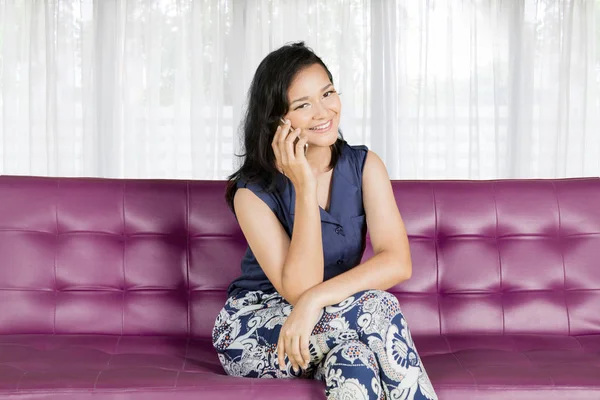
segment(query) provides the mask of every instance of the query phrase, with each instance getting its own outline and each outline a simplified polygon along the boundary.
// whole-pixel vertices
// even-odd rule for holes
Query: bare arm
[[[406,231],[393,194],[390,180],[382,160],[374,152],[369,152],[365,163],[363,175],[363,201],[371,240],[374,252],[374,256],[365,262],[350,270],[318,285],[306,292],[303,296],[322,307],[340,302],[353,294],[363,290],[372,289],[386,290],[399,283],[410,278],[412,273],[412,266],[408,239]]]
[[[295,208],[295,218],[291,241],[286,259],[283,267],[282,278],[282,289],[285,294],[281,292],[288,302],[294,305],[303,293],[312,287],[323,282],[324,272],[324,261],[322,241],[320,213],[315,189],[303,193],[297,192]]]
[[[319,211],[316,195],[297,195],[296,204],[296,216],[291,240],[272,210],[249,189],[238,189],[234,198],[234,205],[239,224],[250,247],[258,262],[270,281],[278,292],[293,305],[305,291],[323,281],[323,273],[324,265]]]

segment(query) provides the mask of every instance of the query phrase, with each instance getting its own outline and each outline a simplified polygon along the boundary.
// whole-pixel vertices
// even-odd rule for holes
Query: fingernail
[[[286,119],[286,123],[289,124],[292,122],[288,119]]]

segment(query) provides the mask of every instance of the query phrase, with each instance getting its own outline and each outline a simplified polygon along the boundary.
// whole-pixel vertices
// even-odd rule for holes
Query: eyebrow
[[[291,102],[290,104],[292,104],[296,102],[307,100],[309,99],[309,96],[305,96],[300,98],[299,98]],[[325,90],[334,84],[330,83],[329,84],[322,88],[321,91],[323,91]]]

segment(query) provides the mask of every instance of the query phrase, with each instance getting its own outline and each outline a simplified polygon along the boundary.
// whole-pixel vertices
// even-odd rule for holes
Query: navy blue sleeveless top
[[[341,153],[333,170],[332,176],[329,212],[320,207],[324,260],[324,281],[334,277],[354,267],[360,263],[365,247],[366,225],[362,196],[362,173],[368,150],[367,146],[351,146],[343,142]],[[238,181],[237,188],[248,188],[269,206],[291,238],[294,221],[295,207],[295,191],[292,182],[281,175],[288,183],[280,190],[268,194],[260,184]],[[258,290],[271,294],[275,289],[263,271],[251,250],[249,245],[241,263],[241,276],[232,282],[228,289],[228,296],[234,296],[242,292]]]

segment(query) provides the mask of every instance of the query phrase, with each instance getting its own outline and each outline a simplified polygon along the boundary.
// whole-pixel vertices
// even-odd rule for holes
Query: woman
[[[230,285],[228,300],[217,318],[213,332],[213,342],[225,371],[230,375],[247,377],[312,378],[324,381],[328,399],[433,399],[437,398],[418,355],[396,298],[385,290],[411,277],[411,267],[408,240],[385,167],[380,158],[364,146],[348,146],[338,129],[341,106],[330,72],[320,58],[301,42],[272,51],[259,65],[251,85],[243,130],[246,151],[243,166],[230,177],[226,196],[249,245],[242,262],[242,275]],[[361,264],[367,223],[375,256]]]

